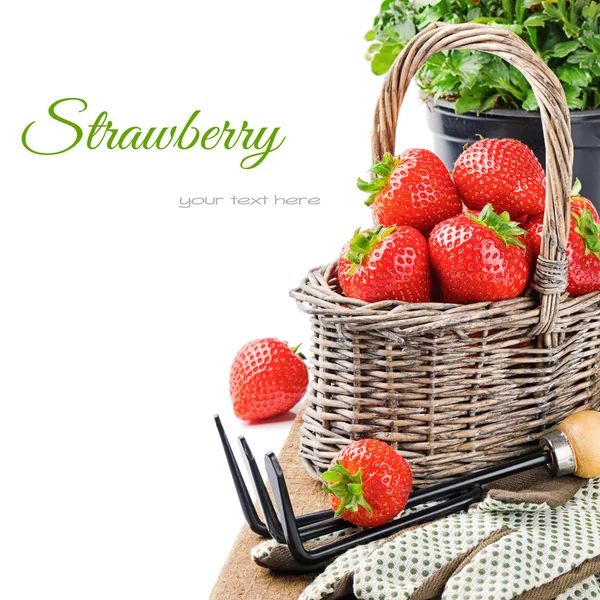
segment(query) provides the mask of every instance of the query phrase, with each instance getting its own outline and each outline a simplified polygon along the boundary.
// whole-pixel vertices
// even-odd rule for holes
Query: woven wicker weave
[[[507,31],[477,24],[435,24],[415,37],[398,57],[385,80],[375,114],[372,149],[374,162],[395,149],[397,117],[408,85],[420,67],[435,52],[453,49],[479,50],[498,55],[519,69],[531,84],[539,101],[547,152],[547,194],[542,249],[533,280],[533,288],[527,296],[504,301],[461,305],[437,303],[415,304],[387,301],[370,304],[343,296],[338,285],[336,263],[312,270],[298,288],[291,292],[301,309],[312,316],[312,381],[303,425],[300,453],[313,478],[327,469],[333,456],[350,441],[366,437],[384,440],[410,461],[417,487],[494,464],[529,451],[542,432],[571,412],[600,405],[600,292],[575,298],[566,293],[567,276],[566,245],[573,156],[569,116],[563,89],[554,75],[520,38]]]

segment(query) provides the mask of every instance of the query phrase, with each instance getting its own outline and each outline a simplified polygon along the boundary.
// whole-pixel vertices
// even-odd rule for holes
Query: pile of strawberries
[[[370,194],[366,204],[372,207],[375,227],[364,231],[357,230],[341,252],[338,268],[339,283],[345,295],[366,301],[397,300],[408,302],[440,301],[458,303],[504,300],[521,295],[526,289],[540,251],[546,190],[544,171],[534,154],[525,144],[513,139],[483,139],[468,147],[456,161],[452,177],[438,156],[426,149],[409,149],[396,158],[388,154],[370,170],[378,177],[368,182],[358,179],[358,188]],[[570,232],[567,247],[568,267],[568,292],[574,296],[600,290],[600,219],[592,203],[579,195],[580,185],[576,182],[571,200]]]
[[[346,296],[369,302],[396,300],[414,303],[436,301],[463,303],[509,299],[520,295],[526,290],[540,251],[546,188],[544,171],[532,151],[521,142],[511,139],[484,139],[467,148],[456,162],[452,177],[438,156],[427,150],[411,148],[397,157],[388,154],[370,170],[378,177],[369,182],[358,180],[359,189],[370,193],[366,204],[372,207],[375,227],[363,231],[357,230],[341,252],[338,265],[338,280]],[[289,411],[303,396],[308,386],[308,373],[302,354],[273,337],[251,341],[240,349],[233,362],[230,374],[230,393],[235,414],[243,420],[257,421]],[[592,203],[579,195],[580,187],[576,181],[571,198],[570,232],[567,245],[568,267],[568,292],[574,296],[600,290],[600,219]],[[360,500],[341,492],[349,475],[340,469],[329,477],[330,488],[346,503],[353,504]]]

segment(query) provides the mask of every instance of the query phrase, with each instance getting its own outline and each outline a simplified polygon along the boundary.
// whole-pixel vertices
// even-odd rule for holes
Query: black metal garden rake
[[[334,516],[334,510],[325,510],[299,516],[295,515],[282,468],[274,453],[268,452],[265,456],[265,465],[277,511],[270,497],[250,447],[242,435],[239,440],[248,472],[252,481],[265,522],[261,520],[255,508],[219,417],[214,417],[243,513],[251,530],[263,537],[271,537],[279,543],[287,545],[291,554],[299,563],[310,564],[325,562],[354,547],[387,537],[403,529],[435,520],[465,509],[482,498],[482,486],[487,483],[537,467],[547,466],[558,476],[575,472],[575,462],[573,450],[567,437],[560,431],[554,431],[543,437],[540,450],[498,466],[478,471],[450,481],[411,491],[405,509],[428,503],[434,504],[411,512],[383,525],[367,529],[357,529],[355,533],[337,537],[331,541],[310,549],[306,549],[305,542],[335,532],[356,527],[342,518]]]

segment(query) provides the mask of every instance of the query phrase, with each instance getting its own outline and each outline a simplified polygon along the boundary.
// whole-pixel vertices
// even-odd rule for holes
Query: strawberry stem
[[[345,510],[352,512],[358,512],[359,506],[363,506],[368,512],[372,513],[374,511],[364,497],[363,492],[362,468],[355,474],[350,473],[338,460],[335,465],[322,475],[326,483],[323,484],[323,490],[341,499],[341,501],[335,513],[337,517]]]
[[[390,176],[394,170],[401,162],[399,157],[395,157],[390,153],[386,153],[381,161],[375,164],[369,171],[378,176],[367,182],[358,177],[357,184],[358,188],[362,191],[370,194],[365,203],[368,207],[372,205],[380,191],[388,185]]]
[[[303,353],[299,352],[299,349],[302,344],[302,343],[299,344],[293,347],[290,347],[291,351],[303,360],[306,360],[306,356]]]
[[[509,213],[505,211],[499,215],[494,212],[492,205],[488,202],[477,216],[471,212],[466,215],[474,222],[490,229],[503,241],[506,246],[513,245],[520,247],[525,247],[524,242],[518,238],[527,234],[526,230],[522,229],[517,222],[511,221]]]
[[[593,254],[596,258],[600,259],[600,225],[595,223],[593,215],[590,211],[586,209],[579,215],[572,213],[576,225],[575,230],[578,234],[580,234],[584,242],[586,255]]]
[[[357,269],[359,265],[366,261],[370,253],[391,233],[395,230],[396,226],[394,225],[384,229],[381,225],[377,225],[374,229],[361,232],[359,228],[355,230],[354,235],[349,245],[349,249],[344,256],[348,260],[353,264],[348,273],[349,275],[353,275]]]

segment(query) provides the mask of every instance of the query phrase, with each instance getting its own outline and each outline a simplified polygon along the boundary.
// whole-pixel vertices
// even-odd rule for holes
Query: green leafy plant
[[[549,3],[536,0],[384,0],[372,28],[365,37],[370,43],[367,55],[374,73],[384,75],[405,45],[415,34],[433,23],[440,21],[451,23],[476,22],[510,30],[517,34],[549,65],[564,86],[569,107],[573,110],[591,109],[600,107],[600,2],[584,0],[555,0]],[[422,97],[455,101],[456,112],[482,111],[496,107],[519,108],[532,111],[538,108],[532,89],[519,71],[498,57],[475,51],[449,51],[434,55],[419,72],[417,82],[422,91]]]

